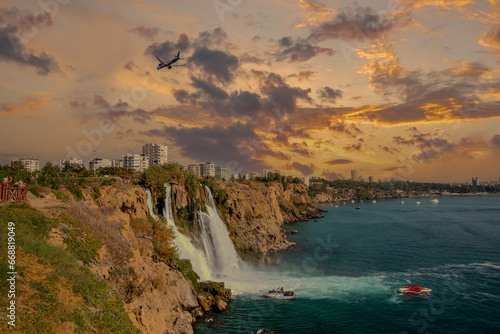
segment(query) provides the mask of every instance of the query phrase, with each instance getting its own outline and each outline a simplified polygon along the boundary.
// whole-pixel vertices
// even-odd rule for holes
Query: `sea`
[[[221,277],[234,292],[226,312],[210,314],[196,325],[194,333],[249,333],[264,329],[271,329],[279,333],[500,333],[500,195],[486,196],[461,196],[437,197],[438,203],[432,202],[430,197],[381,200],[323,205],[324,218],[283,226],[288,230],[297,230],[299,234],[290,234],[289,238],[297,246],[273,256],[273,260],[279,260],[279,264],[254,267],[242,263],[243,273],[238,277]],[[293,287],[298,297],[294,300],[276,300],[263,297],[259,291],[282,287]],[[428,296],[410,296],[397,293],[397,288],[414,283],[433,290]]]

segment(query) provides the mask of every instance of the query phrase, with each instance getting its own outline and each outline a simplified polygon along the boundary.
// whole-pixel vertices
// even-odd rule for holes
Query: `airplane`
[[[165,67],[166,67],[171,70],[172,66],[185,66],[183,65],[172,65],[176,62],[180,59],[182,59],[178,56],[180,55],[180,50],[175,57],[171,60],[167,62],[165,62],[156,55],[155,56],[158,60],[160,62],[157,67],[157,70],[159,70]]]

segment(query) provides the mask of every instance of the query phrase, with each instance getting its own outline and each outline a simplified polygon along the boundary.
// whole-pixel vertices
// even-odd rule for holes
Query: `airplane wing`
[[[164,64],[166,63],[162,60],[156,55],[155,56],[158,60],[160,63]]]

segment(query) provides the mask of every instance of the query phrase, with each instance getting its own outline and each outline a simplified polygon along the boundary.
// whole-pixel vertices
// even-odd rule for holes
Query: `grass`
[[[0,322],[0,333],[59,333],[62,324],[72,324],[76,333],[141,333],[132,324],[124,309],[122,301],[113,294],[109,285],[104,281],[97,278],[87,269],[78,265],[77,260],[83,257],[76,249],[69,247],[65,250],[47,243],[50,230],[58,225],[57,221],[45,217],[26,204],[10,204],[0,206],[0,275],[0,296],[7,296],[6,266],[7,232],[7,221],[15,222],[16,244],[16,268],[18,275],[16,290],[17,311],[15,329],[10,329],[6,321]],[[0,298],[0,316],[5,316],[5,309],[7,305],[7,298]]]
[[[69,199],[69,197],[68,195],[63,193],[62,191],[53,189],[51,191],[56,197],[56,199],[61,200]]]

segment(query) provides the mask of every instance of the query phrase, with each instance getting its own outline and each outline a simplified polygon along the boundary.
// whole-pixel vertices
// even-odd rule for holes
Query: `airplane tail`
[[[179,51],[176,57],[179,58],[180,54],[180,51]]]

